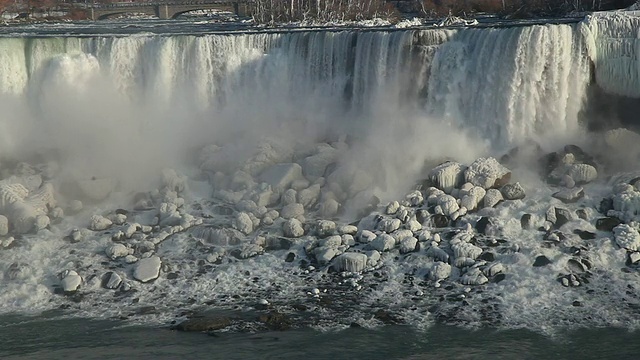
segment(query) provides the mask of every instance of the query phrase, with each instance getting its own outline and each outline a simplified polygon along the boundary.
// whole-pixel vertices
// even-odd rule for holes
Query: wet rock
[[[285,260],[285,262],[290,263],[294,261],[296,257],[295,253],[291,252],[289,252],[286,257]]]
[[[561,227],[565,224],[569,222],[574,220],[573,214],[572,214],[570,210],[562,208],[557,208],[556,206],[555,211],[555,216],[556,220],[554,221],[554,225],[557,229]]]
[[[572,232],[577,235],[583,240],[591,240],[596,238],[596,234],[592,232],[584,230],[576,229]]]
[[[113,272],[107,272],[103,277],[102,279],[101,286],[106,289],[117,289],[122,283],[122,279],[117,273]]]
[[[433,224],[433,226],[437,228],[441,228],[448,227],[449,225],[449,218],[445,215],[439,214],[435,214],[431,216],[431,220]]]
[[[227,317],[223,316],[213,317],[194,318],[186,320],[177,325],[175,329],[179,331],[190,332],[205,332],[219,330],[228,327],[231,323],[231,319]]]
[[[571,272],[577,274],[581,274],[585,272],[587,270],[585,266],[579,261],[575,259],[569,259],[567,262],[567,266],[570,271]]]
[[[487,234],[488,229],[492,226],[494,225],[494,220],[488,217],[482,217],[476,222],[476,226],[475,227],[478,232],[482,234]]]
[[[269,329],[277,331],[281,331],[288,330],[292,325],[292,320],[286,315],[281,313],[274,311],[264,315],[259,316],[258,320],[266,325]]]
[[[543,255],[537,256],[533,264],[533,267],[540,267],[548,265],[552,263],[550,259]]]
[[[532,228],[532,215],[530,214],[525,214],[521,217],[520,221],[522,229],[528,230]]]
[[[619,219],[612,217],[604,217],[606,218],[601,218],[597,220],[596,221],[596,229],[600,230],[601,231],[609,231],[607,232],[613,231],[614,228],[622,223]]]

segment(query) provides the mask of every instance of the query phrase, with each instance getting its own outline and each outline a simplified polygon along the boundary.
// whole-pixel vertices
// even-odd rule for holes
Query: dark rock
[[[502,281],[506,278],[506,275],[503,273],[498,273],[492,278],[492,282],[497,283],[501,282]]]
[[[428,211],[423,209],[421,210],[417,210],[415,215],[416,217],[416,221],[422,224],[428,219],[429,219],[430,215]]]
[[[434,214],[431,218],[432,224],[433,222],[434,227],[439,228],[448,227],[449,225],[449,219],[446,215],[438,214]]]
[[[114,272],[109,272],[105,273],[102,278],[101,285],[103,288],[110,289],[117,289],[122,284],[122,280],[120,276]]]
[[[167,274],[167,279],[171,280],[176,279],[178,278],[178,274],[174,272],[172,272]]]
[[[227,317],[222,316],[218,317],[211,317],[193,318],[183,321],[174,328],[179,331],[192,332],[202,332],[218,330],[222,329],[230,325],[232,321]]]
[[[500,178],[496,179],[492,188],[494,188],[498,189],[508,184],[511,179],[512,173],[510,172],[508,172],[505,174]]]
[[[588,217],[587,213],[585,209],[578,209],[577,211],[576,209],[576,214],[578,217],[579,218],[583,220],[587,220],[588,218]]]
[[[539,159],[539,163],[541,170],[542,174],[545,178],[549,176],[554,169],[560,164],[561,159],[561,155],[556,152],[553,152],[543,156]]]
[[[265,250],[289,250],[294,243],[294,240],[283,237],[275,236],[270,236],[266,238]]]
[[[577,301],[575,301],[571,304],[575,307],[581,307],[582,305],[582,303],[581,302],[576,300]]]
[[[128,216],[129,212],[128,210],[122,209],[116,209],[115,212],[115,214],[119,215],[123,215]]]
[[[591,269],[592,267],[592,265],[590,261],[586,259],[582,259],[581,261],[583,265],[584,265],[586,269]]]
[[[583,149],[576,145],[565,145],[564,150],[565,154],[573,154],[577,164],[578,163],[587,164],[597,168],[597,164],[594,157],[583,150]]]
[[[491,252],[483,252],[479,257],[479,259],[489,262],[493,262],[495,259],[495,254]]]
[[[603,214],[606,214],[609,210],[613,210],[613,199],[611,198],[603,198],[600,203],[598,207],[598,211]]]
[[[614,228],[622,223],[619,219],[612,217],[604,217],[606,218],[601,218],[596,220],[596,228],[601,231],[609,231],[607,232],[613,231],[613,227]]]
[[[280,313],[276,311],[273,311],[268,314],[260,315],[258,319],[261,322],[265,324],[272,330],[278,331],[282,331],[290,329],[292,324],[291,319],[287,315]]]
[[[583,230],[576,229],[572,232],[577,235],[583,240],[589,240],[597,238],[595,233]]]
[[[545,266],[552,263],[546,256],[542,255],[541,255],[537,257],[536,258],[534,262],[533,267],[540,267]]]
[[[573,273],[577,274],[581,274],[585,272],[586,270],[585,266],[579,261],[574,259],[569,259],[567,263],[569,270]]]
[[[565,224],[573,220],[572,212],[567,209],[561,208],[556,207],[555,210],[556,220],[554,224],[555,227],[558,228],[562,227]]]
[[[482,217],[477,221],[475,226],[477,231],[482,234],[486,234],[487,229],[489,225],[493,225],[493,221],[491,218],[487,217]]]
[[[398,319],[391,314],[387,311],[380,309],[374,313],[374,317],[385,324],[390,325],[399,323]]]
[[[289,252],[286,257],[285,262],[289,263],[294,261],[296,256],[295,255],[293,252]]]
[[[144,306],[137,309],[136,308],[135,314],[138,315],[144,315],[153,314],[157,312],[155,306]]]
[[[636,265],[640,263],[640,252],[634,252],[629,252],[627,255],[626,264],[627,266],[631,266]]]
[[[523,214],[520,220],[522,229],[530,229],[532,224],[532,215],[530,214]]]

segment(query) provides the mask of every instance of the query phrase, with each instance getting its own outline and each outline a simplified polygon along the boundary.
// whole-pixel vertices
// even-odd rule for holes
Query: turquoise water
[[[218,333],[214,336],[201,333],[183,333],[159,327],[130,326],[123,322],[85,319],[33,318],[14,316],[0,317],[0,359],[7,359],[254,359],[638,359],[640,352],[639,333],[612,328],[565,331],[551,337],[524,330],[501,331],[486,329],[473,331],[451,326],[435,326],[425,331],[403,326],[389,326],[376,329],[351,328],[341,331],[321,332],[313,330],[299,330],[259,333]]]

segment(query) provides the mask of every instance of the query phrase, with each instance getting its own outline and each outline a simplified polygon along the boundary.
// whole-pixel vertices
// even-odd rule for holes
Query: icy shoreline
[[[0,252],[4,269],[3,312],[35,312],[60,307],[72,316],[109,317],[165,323],[177,316],[175,323],[206,308],[268,313],[260,322],[228,319],[214,329],[314,327],[374,326],[381,323],[426,326],[434,322],[472,326],[516,327],[619,326],[636,328],[636,308],[640,303],[634,290],[640,262],[640,238],[637,219],[640,195],[632,175],[601,181],[602,163],[573,145],[555,153],[544,153],[538,146],[521,148],[503,157],[501,165],[494,158],[481,158],[469,165],[447,162],[431,170],[425,182],[402,198],[388,203],[360,202],[358,222],[343,223],[345,205],[363,198],[353,186],[366,183],[367,174],[351,174],[339,181],[339,170],[329,170],[345,143],[319,144],[296,163],[281,163],[287,154],[264,143],[239,171],[223,174],[224,148],[205,148],[200,154],[199,167],[210,179],[188,178],[168,169],[163,172],[159,189],[133,196],[123,209],[85,207],[75,200],[36,214],[31,220],[39,234],[19,234],[11,218]],[[30,174],[12,178],[15,185],[43,177],[42,166],[21,164],[17,169]],[[85,198],[102,199],[117,189],[109,182],[84,188]],[[528,177],[526,167],[541,165],[543,183]],[[80,212],[74,217],[62,217],[63,213]],[[536,163],[526,161],[534,150]],[[222,321],[216,315],[208,322]]]

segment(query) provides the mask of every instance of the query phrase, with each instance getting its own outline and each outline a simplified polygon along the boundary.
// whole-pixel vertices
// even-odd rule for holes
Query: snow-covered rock
[[[502,194],[500,190],[494,189],[490,189],[486,191],[486,194],[484,198],[484,207],[491,208],[495,207],[499,202],[503,200],[503,198]]]
[[[314,250],[314,252],[316,259],[320,265],[324,265],[329,263],[332,259],[338,255],[340,251],[336,248],[332,247],[319,247]]]
[[[109,246],[105,249],[105,253],[110,259],[114,260],[118,258],[123,257],[129,254],[129,249],[123,244],[117,243]]]
[[[304,229],[300,221],[294,218],[295,219],[290,219],[284,222],[283,225],[283,230],[284,236],[289,237],[296,238],[301,236],[304,235]]]
[[[370,247],[381,252],[387,251],[391,249],[395,246],[396,242],[396,241],[391,235],[387,234],[379,234],[369,245]]]
[[[321,238],[323,238],[334,234],[336,230],[336,225],[333,221],[325,220],[319,220],[316,224],[316,235]]]
[[[377,235],[371,231],[367,230],[362,230],[357,238],[359,242],[367,244],[370,243],[377,238]]]
[[[61,281],[61,287],[65,293],[69,293],[77,291],[82,283],[82,278],[76,271],[72,270],[68,270],[63,273],[63,277]]]
[[[302,190],[298,191],[297,196],[297,202],[301,204],[308,209],[317,203],[319,197],[321,192],[321,186],[318,184],[314,184],[307,188]]]
[[[396,213],[400,207],[400,204],[396,201],[391,201],[387,206],[385,211],[387,215],[392,215],[396,214]]]
[[[304,209],[304,208],[302,204],[296,203],[292,203],[294,204],[289,204],[284,206],[281,211],[280,214],[282,218],[288,219],[297,218],[305,214]]]
[[[414,237],[405,237],[404,239],[400,240],[400,245],[399,250],[400,248],[400,253],[404,253],[403,254],[415,251],[418,243],[418,240]]]
[[[507,184],[501,188],[501,192],[505,200],[517,200],[524,199],[526,195],[524,189],[518,181],[514,184]]]
[[[8,234],[9,230],[9,221],[7,217],[3,215],[0,215],[0,236],[4,236]]]
[[[464,172],[465,181],[481,187],[485,189],[498,188],[508,183],[511,177],[511,171],[498,162],[495,158],[491,157],[486,158],[480,158],[473,162]]]
[[[488,281],[487,277],[485,276],[479,268],[471,268],[465,274],[461,276],[460,281],[462,284],[469,285],[482,285],[487,283]]]
[[[100,231],[104,230],[108,228],[113,224],[112,221],[100,215],[93,215],[90,220],[89,229],[92,230],[96,231]]]
[[[438,198],[438,205],[442,210],[442,214],[447,216],[451,216],[454,213],[460,209],[459,205],[455,197],[454,197],[450,195],[443,195]]]
[[[476,259],[482,252],[482,248],[476,246],[470,243],[463,241],[457,241],[459,242],[452,243],[451,247],[454,253],[455,257],[463,257],[467,258]]]
[[[152,256],[152,257],[141,259],[137,262],[133,273],[133,277],[143,283],[151,281],[155,279],[159,276],[161,265],[161,259],[157,256]]]
[[[637,230],[626,224],[620,224],[613,229],[614,234],[616,243],[622,248],[632,251],[636,251],[640,250],[640,234]]]
[[[402,224],[400,220],[398,219],[393,218],[391,219],[384,219],[378,223],[377,229],[383,231],[387,233],[391,233],[399,229]]]
[[[430,268],[428,274],[429,279],[434,281],[438,281],[443,280],[449,277],[451,273],[451,267],[448,263],[438,261],[434,263]]]
[[[581,187],[575,187],[570,189],[565,189],[557,192],[552,195],[553,197],[558,199],[565,203],[573,203],[584,197],[584,189]]]

